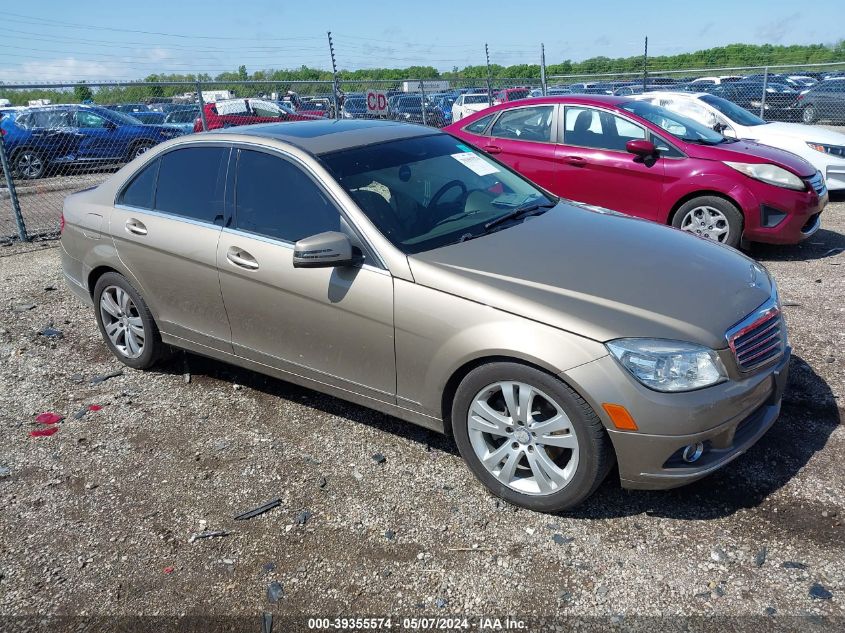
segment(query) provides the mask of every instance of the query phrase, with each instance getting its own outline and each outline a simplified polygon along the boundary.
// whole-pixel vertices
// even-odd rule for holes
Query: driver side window
[[[537,106],[517,108],[503,112],[493,126],[490,132],[491,136],[500,138],[527,141],[542,142],[551,142],[551,135],[554,106]]]
[[[78,110],[76,113],[77,126],[81,128],[102,128],[106,127],[106,120],[101,116],[85,110]]]

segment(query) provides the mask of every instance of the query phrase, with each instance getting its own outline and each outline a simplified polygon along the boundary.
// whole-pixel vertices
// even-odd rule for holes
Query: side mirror
[[[650,141],[643,139],[634,139],[636,140],[631,140],[626,143],[626,150],[631,153],[641,157],[646,157],[655,155],[657,152],[655,145]]]
[[[340,232],[328,231],[301,239],[294,244],[293,264],[294,268],[318,268],[337,267],[353,265],[361,261],[362,257],[353,246],[348,236]]]

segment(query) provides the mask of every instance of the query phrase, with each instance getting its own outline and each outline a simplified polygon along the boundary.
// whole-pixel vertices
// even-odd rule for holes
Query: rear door
[[[121,260],[132,274],[140,292],[150,306],[160,330],[167,335],[199,345],[231,353],[231,334],[221,295],[216,256],[223,218],[230,147],[203,144],[174,150],[163,154],[141,171],[119,195],[110,217],[110,231]]]
[[[497,158],[542,187],[551,190],[555,187],[557,171],[556,158],[556,147],[553,145],[556,105],[538,105],[517,107],[502,111],[489,131],[489,137],[480,145],[481,149]]]
[[[293,244],[302,238],[328,231],[344,231],[363,248],[363,243],[346,222],[335,203],[304,165],[275,152],[239,149],[235,189],[235,211],[232,226],[222,232],[217,254],[221,288],[232,330],[232,342],[236,354],[256,362],[382,401],[394,402],[396,385],[393,319],[393,285],[391,276],[364,247],[364,263],[356,267],[320,268],[293,268]]]
[[[607,111],[580,105],[567,105],[561,109],[558,128],[559,143],[556,149],[557,167],[553,191],[564,197],[653,220],[659,219],[665,177],[663,157],[652,161],[646,161],[626,151],[626,141],[637,139],[651,139],[647,130],[629,119]]]

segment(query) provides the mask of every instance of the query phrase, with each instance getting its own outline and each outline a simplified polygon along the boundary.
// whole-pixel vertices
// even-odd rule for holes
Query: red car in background
[[[317,114],[302,114],[277,103],[260,99],[245,98],[226,100],[205,104],[204,109],[207,130],[261,123],[309,120],[324,118]],[[200,132],[204,130],[202,118],[198,117],[194,123],[194,132]]]
[[[529,97],[531,89],[528,87],[522,87],[518,88],[513,88],[500,90],[494,94],[493,104],[498,105],[504,103],[511,102],[524,99]]]
[[[620,97],[590,95],[533,98],[487,108],[443,129],[490,154],[548,190],[563,197],[670,225],[735,247],[743,240],[776,243],[796,243],[809,237],[820,227],[820,215],[829,198],[822,175],[803,159],[791,153],[747,141],[726,138],[706,126],[652,104]]]

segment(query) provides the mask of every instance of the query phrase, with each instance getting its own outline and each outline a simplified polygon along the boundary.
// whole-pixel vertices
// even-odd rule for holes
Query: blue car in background
[[[60,166],[79,166],[127,162],[159,143],[182,134],[181,130],[168,125],[146,125],[130,115],[97,106],[81,105],[64,105],[29,108],[0,118],[2,138],[13,169],[21,179],[34,179],[54,175]]]

